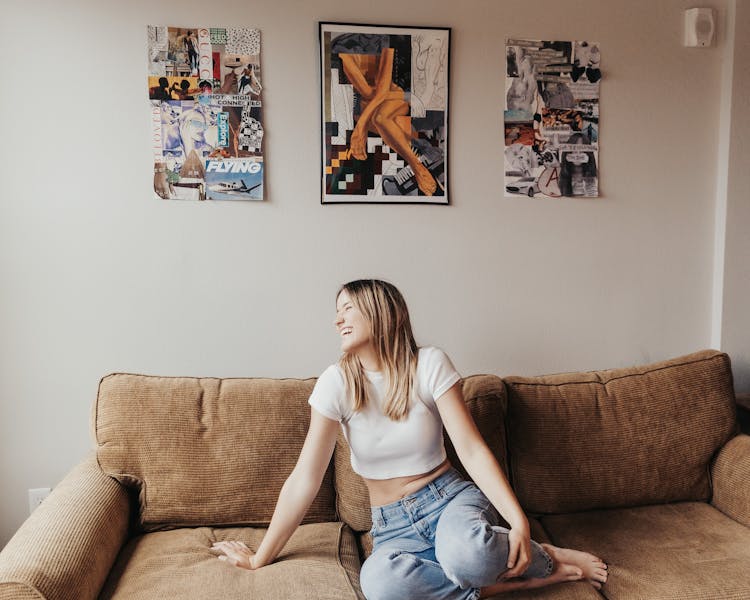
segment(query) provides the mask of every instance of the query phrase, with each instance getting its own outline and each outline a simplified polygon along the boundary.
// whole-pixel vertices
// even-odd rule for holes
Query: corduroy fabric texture
[[[642,367],[605,371],[534,377],[507,377],[509,450],[513,486],[523,507],[531,513],[550,514],[678,501],[707,501],[710,496],[709,464],[713,456],[736,431],[736,414],[729,357],[713,350],[701,352]]]
[[[230,525],[265,525],[269,523],[282,485],[297,461],[309,424],[310,411],[307,401],[315,380],[261,379],[172,378],[124,374],[113,374],[101,380],[94,417],[98,461],[104,471],[122,482],[139,489],[140,525],[146,531],[185,526]],[[318,495],[311,505],[304,522],[336,521],[332,471],[329,467]]]
[[[592,586],[586,582],[581,581],[579,582],[571,582],[556,584],[543,588],[525,591],[509,592],[489,597],[493,600],[602,600],[603,596],[596,592]]]
[[[542,517],[542,523],[556,545],[587,550],[608,562],[609,578],[602,591],[608,600],[747,600],[750,596],[750,529],[730,519],[708,504],[690,502],[624,509],[593,511],[585,513]]]
[[[711,469],[713,488],[712,504],[731,518],[750,528],[750,435],[738,435],[727,443],[718,454]]]
[[[371,555],[373,548],[373,540],[372,536],[370,532],[366,532],[362,533],[355,533],[358,545],[360,556],[361,562],[364,562]]]
[[[465,401],[483,437],[503,468],[507,472],[505,448],[506,444],[505,432],[503,424],[507,405],[506,393],[501,379],[492,375],[473,375],[462,380],[462,388]],[[334,467],[338,514],[340,519],[356,532],[366,532],[370,530],[371,524],[369,495],[365,484],[361,477],[352,470],[350,458],[350,447],[340,432],[334,453]],[[446,433],[444,432],[446,443],[446,452],[453,465],[467,476]]]
[[[603,596],[598,593],[590,584],[583,581],[554,584],[540,589],[527,590],[512,592],[508,592],[489,597],[493,600],[603,600]]]
[[[27,598],[42,598],[60,600],[87,600],[96,598],[128,534],[129,504],[127,491],[118,482],[102,473],[93,455],[77,466],[64,478],[19,529],[0,554],[0,600],[19,600]]]
[[[224,540],[239,540],[256,550],[264,534],[264,529],[248,528],[197,528],[155,532],[136,537],[124,548],[101,595],[101,600],[181,600],[188,598],[215,598],[223,600],[247,600],[251,599],[274,600],[362,600],[358,582],[359,560],[351,530],[341,523],[305,524],[296,530],[282,552],[274,562],[256,571],[247,571],[220,561],[210,549],[214,542]]]

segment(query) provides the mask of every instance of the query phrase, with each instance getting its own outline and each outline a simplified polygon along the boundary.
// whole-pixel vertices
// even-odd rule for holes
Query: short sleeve
[[[349,411],[346,408],[347,404],[346,397],[346,388],[344,378],[338,366],[334,364],[329,367],[320,375],[308,400],[308,403],[321,414],[328,418],[341,422],[347,420]]]
[[[432,396],[434,400],[438,399],[456,383],[462,378],[456,370],[449,357],[441,349],[433,347],[421,349],[420,358],[420,362],[424,361],[424,364],[418,366],[423,368],[422,374],[427,389]]]

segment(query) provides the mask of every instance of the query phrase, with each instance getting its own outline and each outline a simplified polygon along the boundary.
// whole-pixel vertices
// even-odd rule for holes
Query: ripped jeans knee
[[[431,549],[421,552],[412,552],[395,549],[379,548],[365,561],[360,574],[361,588],[367,600],[402,600],[406,598],[454,598],[458,600],[468,600],[476,597],[475,590],[459,590],[447,577],[440,565],[434,558],[434,553]],[[445,596],[446,590],[451,595]]]

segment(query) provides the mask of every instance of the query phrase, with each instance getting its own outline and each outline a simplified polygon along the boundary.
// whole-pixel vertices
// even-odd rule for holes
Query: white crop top
[[[326,417],[339,421],[351,450],[351,463],[355,472],[368,479],[386,479],[425,473],[440,465],[446,458],[443,440],[442,421],[435,402],[461,378],[445,353],[436,347],[419,348],[414,391],[407,418],[402,421],[394,421],[384,415],[382,409],[386,387],[385,377],[379,372],[366,371],[368,403],[362,411],[354,412],[346,388],[343,372],[338,364],[331,365],[320,376],[309,399],[310,406]]]

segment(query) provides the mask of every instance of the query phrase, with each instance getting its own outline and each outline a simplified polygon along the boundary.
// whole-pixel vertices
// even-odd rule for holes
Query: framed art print
[[[450,29],[366,25],[320,22],[322,151],[322,203],[393,203],[448,204],[448,129]]]

